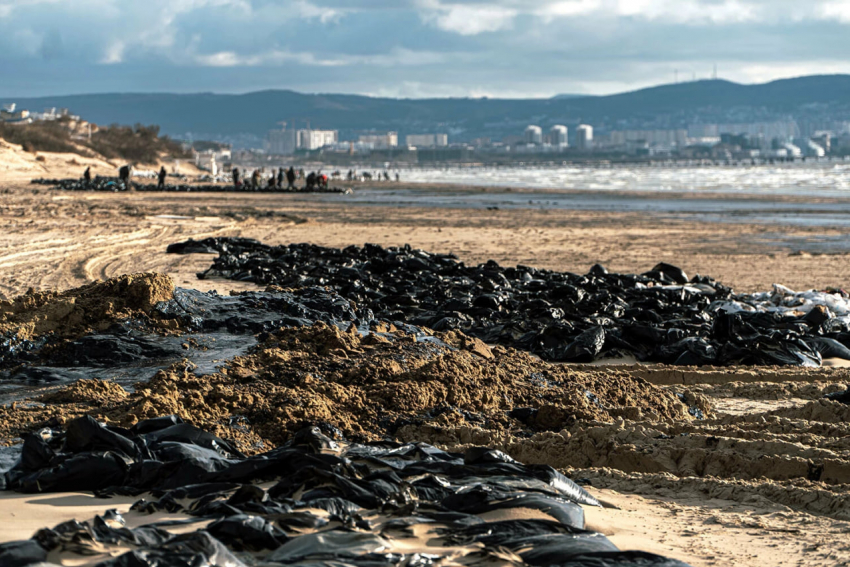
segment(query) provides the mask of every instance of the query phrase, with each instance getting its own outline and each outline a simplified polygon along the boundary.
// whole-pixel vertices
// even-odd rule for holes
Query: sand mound
[[[48,397],[54,408],[26,407],[0,409],[0,423],[32,423],[56,413],[67,417],[86,413],[125,427],[144,419],[172,414],[236,442],[247,453],[269,444],[279,445],[304,426],[316,424],[358,440],[375,440],[393,436],[400,428],[430,424],[439,427],[473,426],[490,431],[559,431],[581,420],[611,421],[623,415],[662,421],[692,420],[687,407],[677,396],[625,374],[579,371],[541,361],[519,351],[498,347],[493,349],[458,332],[420,336],[389,326],[373,326],[373,330],[361,334],[353,325],[347,332],[323,322],[308,327],[286,328],[272,334],[250,355],[233,359],[222,371],[199,378],[188,364],[177,365],[136,386],[135,392],[125,397],[77,383]]]
[[[71,385],[54,392],[48,393],[38,397],[38,401],[47,404],[77,404],[95,406],[99,406],[124,400],[128,394],[126,390],[116,383],[108,381],[90,380],[82,379]]]
[[[49,334],[59,338],[71,338],[78,337],[89,331],[103,330],[118,321],[149,313],[156,303],[172,299],[175,285],[169,277],[158,274],[133,274],[94,283],[75,289],[63,292],[37,292],[33,291],[9,301],[0,301],[0,334],[14,337],[20,340],[31,340]]]
[[[91,157],[83,156],[75,153],[57,152],[27,152],[19,144],[11,144],[0,138],[0,173],[4,180],[28,180],[33,177],[41,177],[47,175],[81,177],[86,167],[91,167],[94,173],[114,173],[116,167],[101,156]]]

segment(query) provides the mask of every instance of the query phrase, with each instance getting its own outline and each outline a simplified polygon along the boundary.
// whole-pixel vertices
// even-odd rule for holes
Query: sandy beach
[[[32,186],[17,177],[0,183],[0,297],[11,298],[32,289],[65,289],[127,273],[157,272],[169,275],[179,287],[225,292],[258,289],[254,284],[220,280],[198,280],[195,274],[209,267],[213,255],[165,255],[167,244],[212,236],[242,236],[273,244],[303,242],[335,247],[373,243],[389,246],[408,244],[434,252],[452,253],[468,264],[491,261],[584,273],[597,262],[613,271],[640,273],[663,261],[680,266],[689,274],[707,274],[739,291],[766,291],[776,282],[794,289],[846,288],[850,282],[849,252],[822,245],[845,238],[843,227],[818,224],[717,222],[649,213],[559,208],[464,208],[392,204],[391,191],[404,194],[501,191],[493,188],[405,185],[375,186],[367,204],[344,197],[253,193],[239,194],[77,193]],[[633,365],[611,367],[667,389],[684,388],[703,396],[714,411],[709,421],[690,425],[621,419],[613,424],[595,424],[596,430],[540,434],[530,439],[489,438],[460,428],[454,432],[410,431],[406,434],[452,449],[485,441],[523,460],[546,463],[592,481],[592,493],[612,506],[588,512],[588,523],[620,546],[666,554],[694,565],[841,565],[850,563],[848,497],[850,478],[848,412],[819,406],[822,395],[850,384],[850,374],[845,368],[789,369],[765,368],[684,369]],[[7,493],[0,500],[0,542],[30,537],[35,529],[71,518],[86,519],[106,509],[127,507],[134,499],[101,501],[82,495],[25,496]],[[819,481],[806,480],[805,465],[816,457],[834,463],[830,475]],[[660,434],[683,437],[680,453],[657,451],[653,439]],[[728,198],[727,214],[734,215],[738,197]],[[700,201],[701,195],[679,195],[676,199]],[[788,196],[776,199],[792,204],[801,198]],[[386,191],[388,204],[380,204],[380,191]],[[723,439],[726,446],[718,449],[713,439]],[[827,208],[844,200],[824,201]]]
[[[493,260],[505,265],[519,264],[583,273],[598,262],[615,272],[643,272],[662,260],[682,267],[689,274],[707,274],[741,291],[766,291],[776,282],[795,289],[842,287],[850,281],[845,251],[823,252],[824,239],[844,239],[843,227],[705,222],[658,217],[650,213],[555,210],[539,207],[511,210],[461,209],[442,207],[405,207],[351,204],[343,197],[255,193],[235,194],[86,193],[58,192],[22,184],[6,187],[0,206],[0,267],[12,276],[0,284],[0,294],[9,298],[30,288],[68,288],[89,281],[135,271],[158,271],[172,275],[180,285],[197,283],[194,274],[209,262],[205,258],[165,256],[162,252],[169,243],[183,239],[213,236],[244,236],[271,244],[302,242],[338,247],[368,242],[388,246],[407,244],[436,252],[457,254],[467,264]],[[730,215],[734,215],[734,199],[730,199]],[[407,187],[414,196],[420,187]],[[220,283],[222,290],[234,284]]]

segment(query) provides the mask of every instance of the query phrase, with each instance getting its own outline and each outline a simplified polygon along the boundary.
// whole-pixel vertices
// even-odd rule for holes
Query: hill
[[[271,90],[238,95],[200,94],[103,94],[17,99],[18,106],[39,110],[50,107],[65,107],[98,124],[123,123],[158,124],[169,136],[224,140],[247,146],[258,145],[267,132],[283,120],[302,128],[309,121],[313,127],[338,129],[344,137],[364,130],[396,130],[403,136],[408,133],[441,131],[450,133],[453,140],[469,140],[483,135],[498,139],[506,135],[520,134],[525,125],[536,122],[545,128],[560,122],[569,126],[585,121],[601,129],[622,128],[661,128],[684,127],[693,122],[756,121],[784,119],[790,116],[800,119],[829,120],[850,110],[850,75],[800,77],[750,86],[722,80],[708,80],[659,86],[610,96],[557,97],[548,99],[394,99],[334,94],[303,94],[286,90]]]
[[[102,128],[87,122],[79,122],[66,117],[54,121],[37,121],[31,124],[10,124],[0,123],[0,138],[9,143],[19,145],[27,151],[36,152],[70,153],[93,158],[113,159],[148,164],[158,163],[161,158],[176,158],[185,159],[192,156],[179,144],[166,136],[159,136],[159,126],[144,126],[137,123],[134,127],[114,125]]]

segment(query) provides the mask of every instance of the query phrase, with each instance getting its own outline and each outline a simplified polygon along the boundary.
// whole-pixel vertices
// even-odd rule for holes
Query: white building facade
[[[534,125],[530,125],[525,129],[524,138],[526,143],[539,145],[543,143],[543,139],[542,130],[540,126]]]
[[[561,148],[568,147],[568,127],[561,125],[555,125],[550,130],[550,143],[554,146]]]
[[[383,149],[394,148],[398,146],[398,132],[388,132],[381,134],[374,134],[360,135],[358,141],[363,144],[368,144],[375,149]]]
[[[577,127],[576,132],[576,145],[579,150],[590,150],[593,146],[593,128],[589,125],[582,124]]]
[[[297,136],[297,145],[299,149],[310,151],[316,150],[338,143],[338,131],[334,130],[313,130],[303,129],[298,131]]]
[[[412,135],[407,135],[405,139],[407,146],[420,147],[444,147],[448,145],[447,134],[416,134]]]

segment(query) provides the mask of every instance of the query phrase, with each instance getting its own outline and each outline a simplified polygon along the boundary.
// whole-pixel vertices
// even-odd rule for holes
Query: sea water
[[[402,182],[441,183],[495,187],[557,190],[610,191],[706,192],[822,196],[850,196],[850,162],[842,160],[812,161],[776,164],[741,165],[645,164],[615,164],[540,166],[461,166],[436,168],[420,167],[400,170]]]

